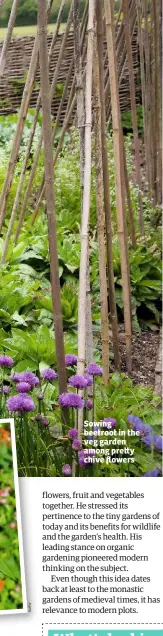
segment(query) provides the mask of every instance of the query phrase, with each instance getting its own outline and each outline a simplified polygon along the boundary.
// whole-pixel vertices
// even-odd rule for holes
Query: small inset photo
[[[16,446],[15,441],[14,420],[1,419],[0,422],[0,613],[6,614],[11,613],[27,612],[27,606],[25,578],[23,550],[19,495],[19,491],[17,467]]]

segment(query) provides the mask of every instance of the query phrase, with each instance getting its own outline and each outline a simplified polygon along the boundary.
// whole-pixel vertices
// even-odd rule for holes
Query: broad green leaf
[[[15,581],[17,581],[19,577],[20,576],[16,576],[15,568],[15,564],[6,559],[0,559],[0,571],[5,577],[10,578]]]

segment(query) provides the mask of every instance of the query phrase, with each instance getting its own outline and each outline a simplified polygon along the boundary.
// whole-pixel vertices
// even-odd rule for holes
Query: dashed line
[[[121,625],[125,626],[125,627],[129,625],[131,626],[134,625],[145,625],[149,626],[150,625],[163,626],[163,623],[153,623],[155,622],[147,623],[137,623],[131,622],[133,623],[112,623],[115,627]],[[78,627],[83,626],[86,628],[86,631],[93,629],[91,628],[95,628],[98,626],[104,625],[106,628],[107,631],[107,623],[103,623],[99,622],[101,623],[91,624],[90,626],[85,623],[73,623],[73,625]],[[42,624],[42,632],[45,625],[51,625],[55,627],[54,624],[55,623],[46,623]],[[65,623],[60,623],[60,626],[65,626]],[[68,630],[68,627],[64,629]],[[57,629],[57,628],[58,627],[54,628]],[[42,636],[44,636],[43,633]],[[69,628],[72,629],[74,628]]]

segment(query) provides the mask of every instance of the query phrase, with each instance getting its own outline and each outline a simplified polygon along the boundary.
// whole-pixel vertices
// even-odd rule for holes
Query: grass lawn
[[[14,37],[18,37],[25,36],[30,35],[28,36],[35,35],[36,33],[36,31],[37,25],[34,25],[30,26],[22,26],[16,27],[14,28],[13,33]],[[4,39],[6,32],[6,28],[0,28],[0,40],[4,40]],[[49,32],[53,32],[55,27],[55,24],[50,24],[48,27]],[[60,27],[60,32],[64,30],[65,29],[65,25],[63,22]]]

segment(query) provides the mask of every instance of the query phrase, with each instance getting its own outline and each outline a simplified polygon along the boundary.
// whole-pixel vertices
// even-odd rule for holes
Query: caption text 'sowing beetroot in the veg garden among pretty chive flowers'
[[[21,372],[13,370],[14,360],[3,353],[0,357],[1,380],[0,393],[1,408],[4,414],[14,414],[16,433],[19,470],[20,475],[39,476],[58,475],[71,476],[73,463],[75,461],[77,475],[93,476],[96,472],[95,460],[96,456],[95,440],[104,439],[104,431],[108,431],[108,435],[114,433],[118,436],[123,427],[120,420],[115,417],[113,412],[109,413],[109,401],[106,409],[102,407],[103,412],[102,427],[99,426],[96,416],[97,398],[101,397],[103,403],[104,388],[101,367],[95,363],[88,365],[82,376],[72,372],[77,363],[77,358],[71,354],[66,355],[68,389],[65,393],[58,395],[58,386],[57,373],[53,368],[49,367],[35,373],[27,369]],[[137,433],[137,437],[131,442],[135,444],[134,451],[137,462],[137,452],[142,455],[144,468],[137,476],[160,476],[160,454],[162,450],[162,439],[160,435],[156,434],[151,424],[143,422],[140,417],[127,413],[126,418],[126,424],[128,418],[128,427],[132,429]],[[78,414],[81,408],[84,414],[84,420],[92,419],[95,423],[93,427],[87,430],[87,435],[78,431]],[[104,471],[110,470],[110,475],[124,475],[126,470],[126,476],[131,474],[131,469],[126,469],[121,466],[118,473],[113,470],[111,463],[109,469],[104,463]],[[64,414],[68,411],[70,418],[66,421]],[[91,456],[93,461],[91,466]]]

